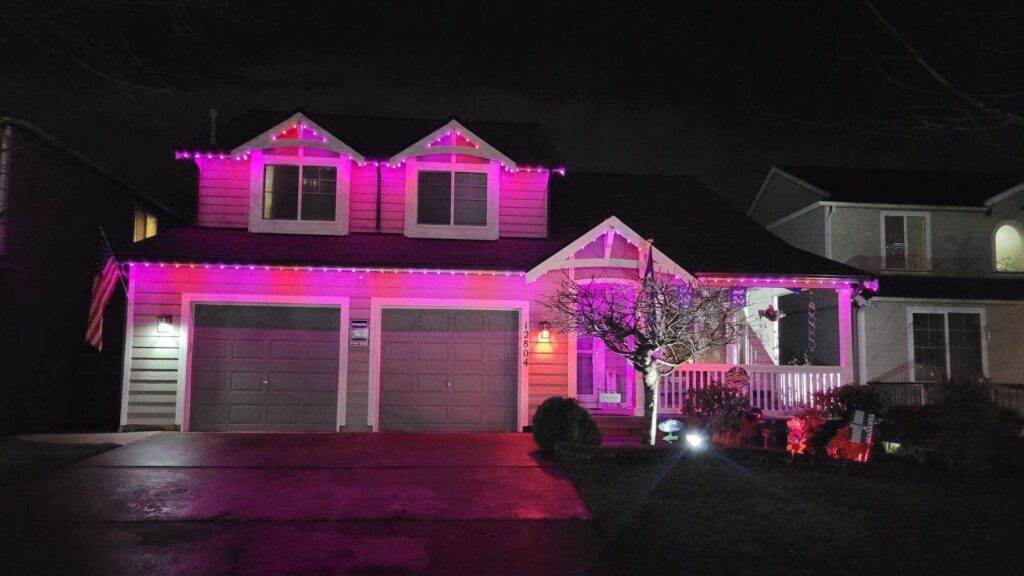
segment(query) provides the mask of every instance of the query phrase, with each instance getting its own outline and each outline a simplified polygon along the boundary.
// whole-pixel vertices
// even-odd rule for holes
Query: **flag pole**
[[[120,265],[115,256],[111,245],[105,233],[104,229],[100,226],[98,228],[103,242],[109,254],[110,258],[114,260],[116,271],[117,269],[118,279],[127,298],[129,295],[128,285],[126,284],[121,270]]]

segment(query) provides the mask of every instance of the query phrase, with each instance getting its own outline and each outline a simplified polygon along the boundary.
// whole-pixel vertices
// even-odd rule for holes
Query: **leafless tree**
[[[609,350],[624,357],[635,369],[643,374],[645,423],[643,441],[652,445],[656,439],[657,409],[660,380],[663,375],[713,347],[722,346],[735,340],[740,333],[743,321],[730,301],[729,290],[695,282],[677,281],[662,274],[636,274],[624,282],[597,278],[582,282],[566,276],[557,289],[545,302],[546,307],[553,315],[551,324],[562,332],[598,337]]]

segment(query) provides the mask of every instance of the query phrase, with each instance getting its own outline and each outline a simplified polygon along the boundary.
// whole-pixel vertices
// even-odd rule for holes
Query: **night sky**
[[[737,204],[746,207],[771,164],[826,164],[943,169],[1021,169],[1021,126],[990,126],[973,117],[985,130],[920,129],[916,117],[958,113],[945,93],[906,54],[859,0],[810,1],[598,2],[374,2],[357,3],[243,2],[86,2],[15,0],[0,6],[0,113],[29,120],[134,185],[166,199],[175,195],[173,145],[208,129],[208,109],[218,108],[223,119],[253,108],[317,111],[378,116],[457,117],[464,119],[539,122],[566,157],[569,171],[691,173]],[[1016,114],[1024,110],[1024,10],[1018,2],[876,2],[876,6],[921,53],[957,84]]]

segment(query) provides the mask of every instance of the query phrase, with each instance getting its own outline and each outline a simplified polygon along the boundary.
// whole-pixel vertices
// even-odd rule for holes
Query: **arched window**
[[[995,254],[995,269],[999,272],[1024,272],[1024,235],[1018,225],[1006,223],[999,226],[996,231],[994,240]]]

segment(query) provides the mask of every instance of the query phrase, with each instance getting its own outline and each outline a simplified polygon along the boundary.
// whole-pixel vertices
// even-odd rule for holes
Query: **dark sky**
[[[869,14],[863,0],[652,2],[320,2],[93,2],[13,0],[0,9],[0,113],[26,118],[70,144],[131,183],[160,195],[170,194],[173,144],[207,129],[207,110],[216,106],[224,119],[253,107],[359,114],[539,122],[566,157],[568,170],[694,174],[735,203],[746,206],[771,164],[829,164],[949,169],[1019,169],[1017,128],[988,131],[907,130],[904,124],[920,112],[943,114],[949,100]],[[979,93],[1003,95],[998,105],[1020,112],[1024,101],[1009,92],[1024,92],[1024,9],[1014,2],[875,1],[901,32],[958,85]]]

